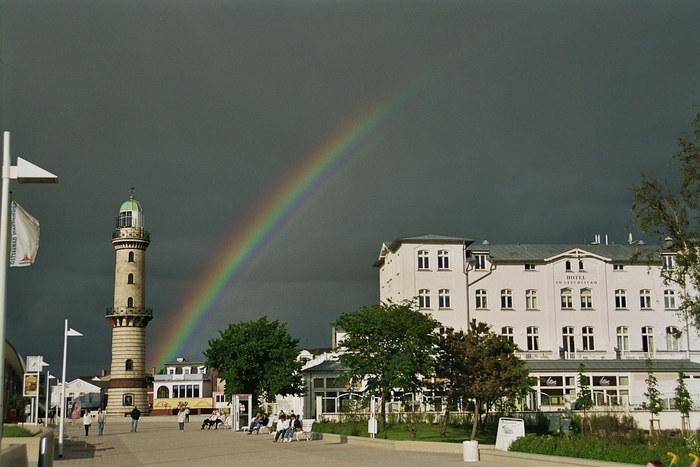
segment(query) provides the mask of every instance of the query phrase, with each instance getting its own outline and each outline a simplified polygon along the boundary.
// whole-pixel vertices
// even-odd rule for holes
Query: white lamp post
[[[2,187],[0,214],[0,387],[5,388],[5,335],[7,294],[6,293],[9,246],[9,191],[10,179],[15,179],[21,183],[58,183],[58,177],[20,158],[17,166],[11,166],[10,149],[10,133],[6,130],[3,135]],[[0,395],[0,444],[2,440],[2,431],[5,415],[5,406],[4,395]]]
[[[44,425],[48,427],[48,418],[50,403],[50,380],[56,378],[49,373],[51,372],[47,370],[45,384],[46,388],[45,409]]]
[[[63,454],[64,442],[63,444],[64,434],[65,408],[66,400],[65,394],[66,372],[67,346],[67,338],[70,336],[83,336],[80,332],[68,327],[68,319],[65,319],[64,336],[63,359],[63,363],[61,383],[62,384],[61,395],[62,393],[61,402],[61,409],[59,425],[59,443],[58,447],[59,449],[58,454],[59,458],[63,458]]]

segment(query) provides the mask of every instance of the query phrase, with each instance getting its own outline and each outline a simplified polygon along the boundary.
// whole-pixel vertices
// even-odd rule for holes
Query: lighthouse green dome
[[[134,199],[133,195],[131,195],[129,200],[125,201],[120,207],[120,211],[136,211],[143,212],[143,209],[140,203]]]

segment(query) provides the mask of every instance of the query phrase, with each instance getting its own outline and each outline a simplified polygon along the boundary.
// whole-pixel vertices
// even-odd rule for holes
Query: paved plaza
[[[464,463],[461,454],[421,453],[391,450],[348,444],[329,439],[286,443],[272,441],[271,435],[250,435],[221,428],[217,430],[200,430],[203,417],[195,415],[185,427],[184,433],[179,431],[176,417],[144,417],[139,421],[138,432],[130,433],[130,419],[108,419],[103,436],[97,436],[96,424],[91,427],[89,436],[85,436],[80,420],[67,421],[65,426],[64,457],[58,460],[58,448],[55,453],[55,463],[56,467],[103,466],[115,467],[149,465],[202,467],[248,465],[289,465],[290,460],[296,465],[321,466],[347,466],[370,465],[393,466],[445,466],[462,465],[484,467],[500,467],[500,464],[481,462]]]

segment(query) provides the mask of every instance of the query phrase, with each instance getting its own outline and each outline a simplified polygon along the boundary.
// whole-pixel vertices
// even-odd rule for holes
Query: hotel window
[[[484,254],[478,254],[474,255],[474,260],[475,270],[485,270],[486,268],[486,255]]]
[[[565,263],[565,270],[568,272],[572,271],[571,266],[571,261],[567,260]]]
[[[157,394],[157,398],[160,399],[165,399],[169,398],[169,390],[167,386],[160,386],[158,389]]]
[[[526,290],[526,309],[529,310],[536,310],[537,308],[537,291],[534,289],[530,289]]]
[[[592,303],[592,294],[590,289],[586,288],[582,289],[581,290],[581,296],[580,294],[581,302],[581,308],[584,309],[591,309],[593,308]]]
[[[425,250],[421,250],[419,251],[418,252],[418,269],[421,270],[429,269],[429,252]]]
[[[513,331],[513,327],[507,326],[506,327],[502,327],[501,332],[502,337],[506,339],[513,344],[514,340]]]
[[[438,269],[444,270],[449,269],[449,254],[447,250],[440,250],[439,249],[437,258],[438,262]]]
[[[643,326],[642,329],[642,352],[654,352],[654,344],[653,327],[649,326]]]
[[[505,289],[501,290],[501,309],[512,309],[513,307],[512,296],[512,290],[508,289]]]
[[[537,327],[527,327],[527,351],[539,351],[539,331]]]
[[[579,259],[578,263],[579,267],[579,271],[584,271],[585,269],[584,270],[584,265],[583,261],[580,261]]]
[[[667,255],[662,255],[663,264],[662,268],[665,270],[670,270],[674,268],[675,264],[675,256],[673,255],[665,254]]]
[[[486,309],[487,307],[487,295],[486,290],[482,289],[478,289],[480,290],[476,290],[476,308],[479,309]]]
[[[640,305],[641,309],[651,309],[651,294],[650,290],[646,289],[642,289],[641,291],[640,289]]]
[[[620,271],[624,270],[624,265],[622,264],[613,264],[613,270],[616,271]]]
[[[419,291],[418,300],[418,304],[419,308],[426,308],[424,309],[430,308],[430,294],[429,296],[430,291],[427,289],[420,289]]]
[[[614,291],[615,297],[615,308],[618,309],[625,309],[627,308],[626,297],[626,291],[622,289],[618,289]]]
[[[532,263],[526,263],[524,266],[525,270],[534,270],[536,269],[536,265]]]
[[[629,332],[628,327],[624,326],[620,326],[616,328],[617,336],[617,351],[629,351]]]
[[[570,326],[562,327],[563,350],[566,352],[575,352],[574,328]]]
[[[568,288],[563,288],[565,289],[561,289],[561,295],[560,293],[561,301],[561,308],[564,309],[572,309],[573,307],[572,291]]]
[[[582,328],[582,341],[583,347],[581,348],[585,351],[590,351],[594,350],[594,336],[593,327],[587,326]]]
[[[668,326],[666,329],[666,340],[667,350],[672,351],[679,351],[680,332],[677,327],[672,326]]]
[[[676,309],[676,296],[675,291],[671,290],[664,290],[664,305],[665,309],[669,310],[673,310]]]
[[[444,309],[448,309],[451,307],[450,298],[450,290],[448,289],[441,289],[440,288],[438,297],[439,301],[439,308]]]
[[[200,397],[200,387],[197,383],[193,388],[193,396],[191,397],[198,398]]]

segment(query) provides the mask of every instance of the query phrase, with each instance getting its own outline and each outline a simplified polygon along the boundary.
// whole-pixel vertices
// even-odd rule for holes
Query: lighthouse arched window
[[[128,262],[134,262],[134,252],[132,251],[130,251],[128,257]]]
[[[128,297],[127,302],[127,307],[132,307],[134,306],[134,302],[133,297]]]
[[[129,284],[133,284],[134,282],[134,276],[131,272],[129,275],[128,273],[127,283]]]
[[[125,363],[125,370],[128,371],[132,371],[133,369],[133,360],[131,359],[127,359]]]

